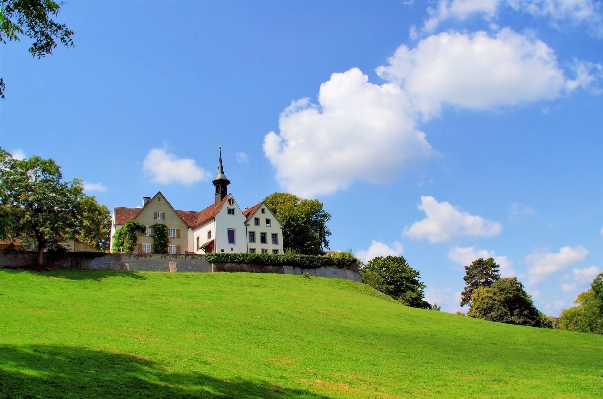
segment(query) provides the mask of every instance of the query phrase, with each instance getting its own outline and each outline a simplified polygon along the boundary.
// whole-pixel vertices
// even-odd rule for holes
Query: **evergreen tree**
[[[463,278],[466,283],[461,299],[460,306],[469,305],[471,306],[471,298],[473,293],[477,288],[484,287],[490,287],[492,284],[500,279],[499,266],[492,257],[485,260],[482,258],[476,259],[478,260],[473,261],[471,265],[465,267],[466,274],[464,278]]]

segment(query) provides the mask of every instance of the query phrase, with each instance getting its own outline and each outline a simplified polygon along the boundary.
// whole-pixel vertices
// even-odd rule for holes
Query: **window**
[[[278,254],[279,252],[279,250],[277,249],[273,250],[272,251],[273,254]]]
[[[255,243],[256,241],[255,236],[255,232],[249,232],[249,242],[251,243]]]
[[[227,208],[227,211],[228,215],[234,215],[235,213],[235,209],[233,208]]]
[[[144,244],[143,242],[142,247],[142,252],[145,253],[150,253],[151,251],[151,244]]]
[[[266,242],[267,244],[267,233],[260,233],[260,242],[265,244]]]
[[[272,240],[272,244],[278,245],[278,235],[277,233],[273,233],[271,236]]]
[[[201,248],[200,247],[200,238],[198,235],[196,239],[197,245],[197,249]]]
[[[264,254],[268,252],[267,249],[261,249],[261,253]]]
[[[249,253],[256,253],[256,249],[254,248],[250,248],[249,251]]]
[[[175,245],[168,245],[168,253],[171,254],[177,254],[177,246]]]
[[[170,228],[168,231],[168,236],[171,238],[175,238],[177,236],[176,229],[174,228]]]
[[[266,221],[266,225],[267,227],[271,227],[271,219],[268,219],[267,217]]]
[[[228,243],[231,244],[235,244],[235,229],[228,229],[227,234],[228,232]]]
[[[212,238],[212,231],[210,230],[208,230],[207,234],[207,238],[208,240]]]
[[[157,212],[157,219],[163,219],[163,214],[164,216],[163,212]]]
[[[255,226],[259,226],[260,224],[260,219],[256,217],[255,219],[254,217],[254,224]]]
[[[264,214],[265,212],[265,208],[261,208],[261,213]]]
[[[147,236],[151,236],[152,235],[152,231],[151,227],[146,227],[145,234],[143,235]]]

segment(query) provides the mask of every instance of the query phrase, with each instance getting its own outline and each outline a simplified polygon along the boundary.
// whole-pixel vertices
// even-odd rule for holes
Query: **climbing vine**
[[[167,253],[167,248],[169,239],[168,234],[168,229],[166,225],[157,223],[150,226],[152,228],[152,232],[151,236],[153,240],[153,253]]]
[[[136,246],[138,233],[144,233],[146,229],[145,226],[135,221],[130,221],[116,231],[113,237],[113,245],[112,252],[117,253],[131,253],[135,246]]]

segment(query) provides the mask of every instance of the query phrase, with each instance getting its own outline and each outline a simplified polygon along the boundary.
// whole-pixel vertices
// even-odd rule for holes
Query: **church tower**
[[[221,145],[219,145],[219,149],[220,153],[219,158],[218,169],[217,174],[215,178],[212,182],[215,187],[215,205],[218,205],[222,200],[228,193],[227,186],[231,183],[227,178],[224,173],[222,162],[221,151]]]

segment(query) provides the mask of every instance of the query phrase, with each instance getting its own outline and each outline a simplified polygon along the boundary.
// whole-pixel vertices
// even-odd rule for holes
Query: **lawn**
[[[405,398],[409,397],[494,398],[603,398],[603,336],[498,324],[440,312],[407,308],[358,283],[345,280],[269,274],[225,273],[179,273],[91,271],[31,272],[0,270],[0,398],[185,398]]]

